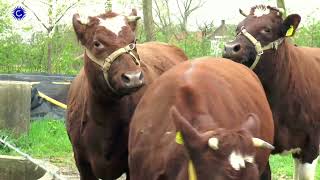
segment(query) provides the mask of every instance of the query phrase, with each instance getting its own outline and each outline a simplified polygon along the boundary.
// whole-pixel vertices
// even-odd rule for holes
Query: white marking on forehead
[[[240,153],[233,151],[232,152],[229,157],[229,162],[232,167],[233,168],[238,171],[242,168],[245,168],[245,164],[246,162],[250,163],[254,163],[254,157],[249,155],[243,155]]]
[[[256,8],[254,12],[254,16],[261,17],[259,16],[265,15],[270,13],[270,9],[268,8],[264,9]]]
[[[79,20],[82,24],[86,24],[89,23],[89,17],[87,16],[79,15],[78,21]]]
[[[112,32],[117,35],[119,34],[119,33],[122,29],[122,27],[126,26],[125,17],[123,15],[119,15],[111,18],[107,18],[105,19],[99,18],[100,23],[99,24],[99,25],[104,27]]]
[[[254,161],[254,157],[252,156],[244,156],[244,158],[245,162],[252,163],[256,162]]]

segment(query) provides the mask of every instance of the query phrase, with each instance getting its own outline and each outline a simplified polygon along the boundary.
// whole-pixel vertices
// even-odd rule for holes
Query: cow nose
[[[133,72],[128,72],[124,73],[121,75],[121,79],[123,82],[126,88],[134,88],[142,86],[144,83],[144,76],[142,71],[137,71]]]
[[[241,48],[241,47],[240,43],[226,43],[224,47],[224,50],[223,57],[231,57],[236,55],[240,52]]]

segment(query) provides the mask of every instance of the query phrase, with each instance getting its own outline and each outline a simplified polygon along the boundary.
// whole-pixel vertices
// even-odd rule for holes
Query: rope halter
[[[118,57],[124,54],[129,54],[137,66],[140,66],[140,61],[139,56],[135,55],[133,52],[136,48],[136,44],[134,43],[130,43],[130,44],[126,46],[115,51],[106,58],[104,59],[99,59],[94,56],[90,51],[90,50],[86,48],[85,52],[90,59],[95,63],[100,66],[100,67],[103,72],[105,81],[106,81],[108,86],[111,90],[113,92],[116,94],[117,94],[117,92],[111,85],[108,79],[108,71],[109,71],[112,64]]]
[[[250,67],[251,70],[253,70],[256,66],[260,60],[261,56],[264,52],[266,50],[272,49],[277,50],[279,45],[283,42],[284,39],[282,38],[276,40],[272,42],[271,42],[265,46],[262,46],[260,42],[255,39],[244,27],[245,26],[242,26],[241,31],[237,36],[239,36],[241,34],[245,36],[254,46],[257,54],[254,62]]]

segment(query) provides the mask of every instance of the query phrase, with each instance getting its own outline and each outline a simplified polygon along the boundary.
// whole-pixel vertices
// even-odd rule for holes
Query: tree
[[[214,27],[214,22],[213,20],[209,22],[204,22],[201,24],[198,23],[198,20],[196,23],[199,31],[201,31],[201,37],[204,38],[208,38],[208,36],[212,35]]]
[[[42,19],[39,16],[34,10],[27,5],[26,0],[23,0],[22,3],[25,7],[31,11],[31,12],[36,18],[41,25],[46,29],[47,33],[48,40],[47,43],[47,71],[50,75],[52,72],[52,38],[55,29],[68,10],[75,6],[79,1],[80,0],[74,1],[58,2],[58,0],[51,0],[41,1],[42,3],[48,7],[48,22],[46,22]],[[53,6],[56,5],[56,7]]]
[[[10,9],[8,3],[2,0],[0,0],[0,12],[2,12],[0,16],[0,34],[2,33],[6,34],[7,33],[11,30],[12,18],[8,16],[10,15],[10,14],[8,10]]]
[[[185,32],[187,31],[187,27],[188,19],[193,12],[202,7],[205,3],[205,1],[203,0],[176,0],[176,4],[177,4],[180,16],[180,18],[179,18],[181,30]]]
[[[283,17],[286,17],[286,13],[285,2],[284,0],[277,0],[277,7],[279,8],[283,8],[284,12],[283,13]]]
[[[112,0],[106,0],[105,5],[106,12],[107,11],[112,11]]]
[[[157,19],[156,21],[158,22],[154,22],[154,23],[159,31],[163,32],[163,34],[167,35],[175,33],[174,30],[174,25],[172,22],[171,16],[171,12],[169,6],[169,0],[154,0],[154,5],[153,9],[155,13]],[[169,41],[168,36],[165,36],[165,41]]]
[[[151,41],[155,39],[154,34],[154,22],[152,12],[152,0],[143,0],[143,8],[144,24],[144,28],[146,32],[146,41]]]

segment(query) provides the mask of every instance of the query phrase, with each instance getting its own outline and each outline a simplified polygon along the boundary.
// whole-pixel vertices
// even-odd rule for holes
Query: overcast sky
[[[259,4],[266,4],[276,6],[276,0],[224,0],[220,1],[214,0],[206,0],[205,5],[193,13],[190,18],[188,26],[190,30],[195,30],[197,26],[196,23],[201,24],[205,22],[210,22],[213,20],[215,25],[218,26],[223,18],[227,24],[236,24],[244,18],[239,14],[238,9],[240,8],[246,11],[249,11],[250,7]],[[302,24],[307,24],[307,17],[310,16],[318,20],[320,19],[320,0],[285,0],[289,13],[296,13],[302,15]],[[71,24],[72,13],[73,14],[77,12],[84,15],[94,15],[104,12],[104,7],[103,0],[92,0],[70,10],[62,20],[62,23]],[[32,14],[32,13],[27,10],[27,15],[25,19],[21,21],[13,20],[14,24],[16,28],[27,27],[32,27],[36,30],[44,30]],[[46,22],[48,18],[46,15],[47,10],[45,5],[37,0],[26,0],[27,4],[39,15],[41,19]],[[139,10],[141,5],[132,3],[135,0],[121,0],[126,2],[125,6],[118,3],[118,0],[115,0],[113,6],[113,11],[121,13],[127,13],[131,11],[131,8],[137,7]],[[175,0],[171,0],[170,6],[172,12],[176,12],[177,16],[178,9]],[[15,6],[19,5],[21,1],[17,0],[11,1],[7,0],[12,4],[12,9],[6,13],[10,13]],[[57,0],[66,3],[71,1]],[[138,14],[142,15],[141,9]]]

